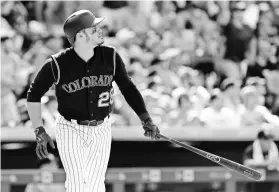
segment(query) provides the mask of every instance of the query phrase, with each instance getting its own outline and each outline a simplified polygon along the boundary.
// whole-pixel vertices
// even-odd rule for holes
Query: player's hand
[[[36,153],[37,155],[40,159],[47,158],[48,154],[47,147],[48,142],[53,149],[55,148],[55,146],[50,136],[46,133],[45,129],[41,126],[35,129],[35,131],[37,144],[36,149]]]
[[[143,128],[145,131],[144,136],[149,137],[153,139],[160,139],[160,137],[156,134],[160,133],[159,128],[155,125],[151,119],[149,119],[147,120],[142,122]]]

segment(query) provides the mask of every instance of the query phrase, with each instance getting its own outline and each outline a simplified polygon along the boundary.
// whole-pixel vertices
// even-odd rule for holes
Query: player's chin
[[[97,44],[102,45],[104,43],[104,39],[99,39],[99,43]]]

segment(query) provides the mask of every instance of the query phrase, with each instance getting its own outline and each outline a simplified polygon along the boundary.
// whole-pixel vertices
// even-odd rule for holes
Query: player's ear
[[[81,31],[76,34],[76,39],[79,39],[84,37],[84,33]]]

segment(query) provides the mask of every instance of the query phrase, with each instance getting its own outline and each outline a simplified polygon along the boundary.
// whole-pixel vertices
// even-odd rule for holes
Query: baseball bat
[[[213,162],[218,164],[224,167],[241,174],[247,177],[256,180],[260,180],[262,176],[262,174],[261,173],[255,170],[250,168],[243,165],[227,159],[210,153],[199,149],[184,143],[178,141],[174,139],[168,137],[161,134],[158,134],[156,135],[170,142],[178,145],[197,154],[210,160]]]

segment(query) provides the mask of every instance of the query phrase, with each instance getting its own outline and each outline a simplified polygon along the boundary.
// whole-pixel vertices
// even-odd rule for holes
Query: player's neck
[[[78,46],[74,46],[74,49],[75,51],[83,60],[88,61],[94,54],[94,48],[97,46],[86,47],[82,46],[84,47]]]

